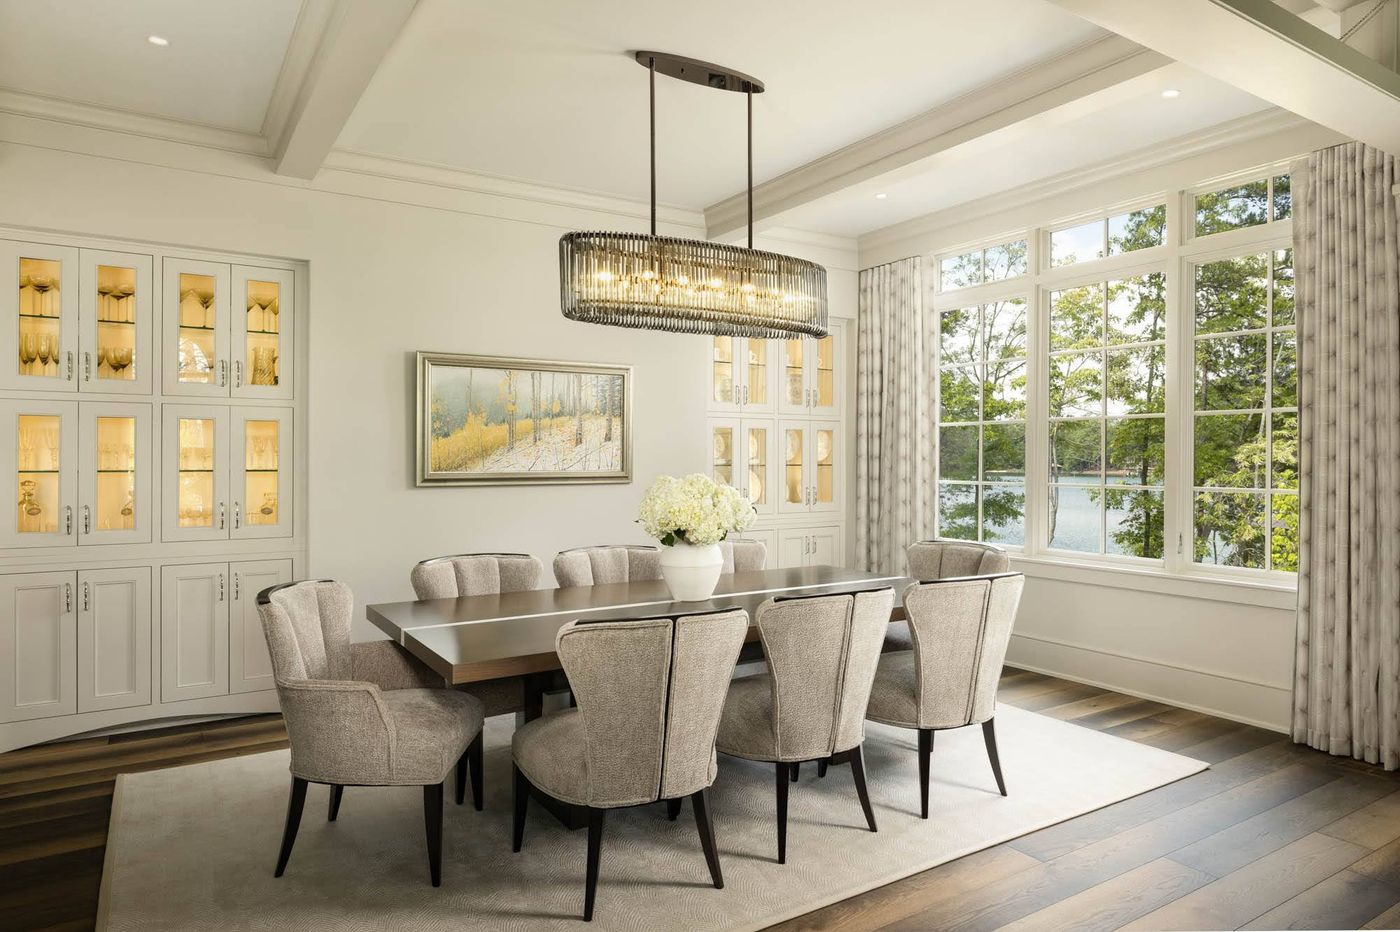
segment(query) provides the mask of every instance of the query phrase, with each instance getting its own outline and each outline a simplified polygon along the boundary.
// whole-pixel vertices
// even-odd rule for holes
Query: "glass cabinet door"
[[[717,483],[730,486],[742,492],[742,465],[738,457],[739,443],[739,421],[732,419],[711,419],[710,424],[711,452],[711,478]]]
[[[10,401],[0,402],[4,442],[0,444],[0,465],[9,485],[0,515],[0,547],[66,546],[74,543],[78,463],[78,404],[70,401]]]
[[[221,406],[167,405],[163,405],[163,474],[162,505],[163,539],[168,541],[228,539],[229,535],[228,407]]]
[[[230,266],[221,264],[167,257],[163,264],[164,350],[163,383],[165,394],[228,396],[230,379],[229,352]]]
[[[293,453],[292,410],[261,407],[236,409],[232,412],[231,435],[232,490],[231,536],[236,539],[250,538],[288,537],[292,535],[292,459]]]
[[[236,397],[291,399],[292,395],[292,346],[294,315],[293,272],[286,270],[234,266],[232,270],[233,294],[233,353],[232,394]]]
[[[810,461],[812,465],[810,502],[813,511],[834,511],[840,509],[840,480],[841,460],[839,424],[832,422],[814,422],[811,426],[812,446]]]
[[[773,450],[776,432],[772,421],[753,421],[745,420],[743,424],[741,449],[744,457],[744,490],[759,515],[770,514],[775,510],[775,499],[776,489],[773,478],[776,461]]]
[[[149,542],[151,538],[151,407],[146,404],[97,403],[80,404],[80,482],[81,486],[78,542],[83,545],[115,543]]]
[[[739,366],[739,353],[743,339],[726,336],[715,336],[711,338],[710,357],[710,389],[709,408],[721,410],[737,410],[742,401],[742,378]]]
[[[779,410],[786,413],[806,413],[810,396],[807,387],[805,356],[806,356],[805,344],[810,341],[800,338],[782,341],[781,357]]]
[[[809,353],[810,406],[813,413],[820,414],[833,414],[837,409],[837,399],[836,346],[835,329],[837,325],[833,324],[833,332],[823,339],[807,341]]]
[[[761,413],[774,411],[774,374],[773,352],[777,341],[756,338],[748,338],[743,341],[745,365],[744,408],[745,413]]]
[[[782,488],[778,511],[783,512],[808,512],[809,488],[807,467],[808,457],[808,425],[803,423],[783,422],[780,427],[780,450],[782,457]]]
[[[152,259],[147,256],[84,249],[80,251],[82,311],[80,316],[81,346],[81,388],[85,391],[150,395],[152,389],[151,318],[152,300],[151,289]]]
[[[0,388],[77,391],[76,358],[78,347],[78,249],[0,240],[0,357]]]

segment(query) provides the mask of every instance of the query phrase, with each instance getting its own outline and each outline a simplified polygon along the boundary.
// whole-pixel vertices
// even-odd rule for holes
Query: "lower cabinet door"
[[[76,665],[77,659],[74,591],[76,575],[73,571],[0,575],[0,693],[0,721],[12,722],[72,714],[77,711]]]
[[[776,568],[799,567],[807,564],[807,558],[810,547],[810,537],[806,529],[779,529],[778,534],[777,560],[770,562],[770,566]]]
[[[77,712],[87,712],[144,706],[152,702],[152,670],[151,571],[149,567],[82,571],[78,573],[77,670],[78,689]]]
[[[256,604],[257,594],[264,588],[292,581],[292,561],[288,559],[277,560],[236,562],[229,565],[232,581],[231,616],[229,630],[229,692],[237,693],[274,689],[273,672],[266,642]]]
[[[228,564],[223,562],[163,567],[161,609],[161,701],[166,702],[226,695],[229,691],[229,637]]]
[[[840,526],[810,527],[806,532],[811,540],[807,561],[807,565],[841,566],[844,562],[844,552],[842,546]]]

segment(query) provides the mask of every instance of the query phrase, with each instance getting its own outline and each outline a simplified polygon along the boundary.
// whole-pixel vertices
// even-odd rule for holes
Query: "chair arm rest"
[[[392,641],[386,639],[351,644],[352,673],[356,679],[375,684],[382,690],[392,690],[410,688],[445,688],[445,680]]]
[[[279,699],[292,748],[292,772],[306,779],[337,784],[371,784],[389,782],[397,739],[392,719],[377,686],[367,682],[327,680],[297,680],[277,683]]]

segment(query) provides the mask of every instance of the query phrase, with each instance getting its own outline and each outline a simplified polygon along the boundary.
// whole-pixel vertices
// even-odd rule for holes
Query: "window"
[[[1195,236],[1203,236],[1261,225],[1291,216],[1291,180],[1289,175],[1283,174],[1257,179],[1214,191],[1194,195]]]
[[[1135,277],[1086,284],[1050,293],[1048,404],[1049,408],[1048,545],[1051,549],[1162,559],[1164,546],[1166,302],[1164,273],[1152,272]]]
[[[940,537],[1024,544],[1027,356],[1027,301],[1016,297],[980,305],[943,310],[939,315],[939,464],[938,509]]]
[[[1193,561],[1201,563],[1296,572],[1298,548],[1298,455],[1297,362],[1292,255],[1289,248],[1200,263],[1194,272],[1194,326]]]
[[[939,261],[940,289],[944,291],[999,281],[1024,274],[1027,270],[1027,241],[1023,239],[991,246],[957,255],[941,257]]]
[[[1056,267],[1094,260],[1161,245],[1165,242],[1166,208],[1164,204],[1115,215],[1051,232],[1050,237],[1050,266]]]

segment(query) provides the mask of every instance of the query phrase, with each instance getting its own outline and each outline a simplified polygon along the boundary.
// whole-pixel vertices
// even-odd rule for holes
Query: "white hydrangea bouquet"
[[[684,477],[662,476],[656,479],[645,494],[640,507],[638,521],[646,532],[663,544],[660,562],[663,576],[677,601],[697,601],[707,599],[713,594],[723,563],[719,544],[729,533],[743,531],[755,521],[755,511],[749,500],[731,487],[717,483],[704,474],[696,473]]]

